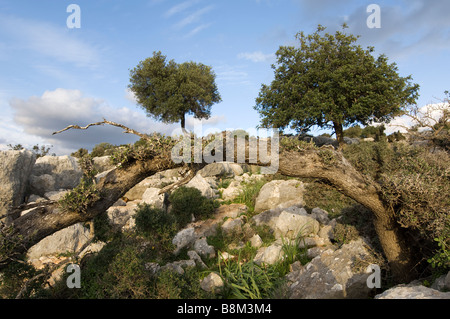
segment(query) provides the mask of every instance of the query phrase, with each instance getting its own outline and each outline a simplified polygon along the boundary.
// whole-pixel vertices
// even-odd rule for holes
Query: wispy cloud
[[[205,7],[204,7],[194,12],[183,18],[174,25],[176,29],[181,29],[191,24],[199,21],[203,15],[204,15],[213,9],[214,5],[210,5]]]
[[[71,63],[79,67],[94,67],[98,65],[100,58],[99,50],[93,45],[89,44],[85,41],[77,38],[75,34],[65,27],[60,27],[41,21],[34,21],[0,14],[0,34],[11,39],[8,43],[9,49],[24,50],[30,50],[43,56],[62,62]]]
[[[238,58],[241,59],[249,60],[253,62],[264,62],[273,60],[275,58],[275,54],[265,54],[260,51],[257,51],[253,52],[246,52],[240,53],[238,54]]]
[[[211,23],[205,23],[207,24],[203,24],[195,28],[189,32],[185,35],[185,38],[188,38],[193,36],[203,30],[211,26]]]
[[[165,18],[168,18],[172,16],[182,12],[186,10],[199,2],[199,0],[187,0],[172,7],[167,11],[166,12],[164,15]]]

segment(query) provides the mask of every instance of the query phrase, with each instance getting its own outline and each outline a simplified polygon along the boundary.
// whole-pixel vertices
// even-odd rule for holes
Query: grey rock
[[[73,157],[65,155],[66,156],[44,156],[37,159],[31,173],[32,175],[30,183],[33,194],[43,195],[46,191],[53,191],[61,189],[72,189],[78,185],[82,177],[83,173],[76,159]],[[50,175],[54,181],[53,187],[49,187],[52,181],[49,177],[43,177],[43,175]]]
[[[258,249],[257,253],[254,258],[254,262],[258,264],[266,264],[271,265],[277,262],[282,259],[284,255],[282,245],[278,243],[275,243],[267,247],[262,247]]]
[[[324,225],[327,225],[329,222],[328,212],[318,207],[314,208],[313,208],[311,212],[311,217],[315,219],[319,222]]]
[[[189,181],[185,186],[188,187],[192,187],[198,189],[202,194],[204,196],[208,198],[214,198],[218,197],[216,193],[219,191],[215,190],[214,190],[210,183],[203,177],[199,174],[195,174],[197,175]]]
[[[339,250],[328,249],[324,251],[305,266],[299,274],[295,278],[290,286],[290,298],[297,299],[330,299],[353,298],[368,298],[371,290],[367,286],[367,279],[370,274],[363,270],[355,270],[351,268],[355,261],[368,258],[370,254],[369,250],[364,242],[361,239],[344,245]]]
[[[207,292],[216,293],[220,292],[224,285],[224,281],[223,280],[217,273],[213,272],[210,273],[210,274],[203,279],[200,285],[200,286],[203,290]]]
[[[213,246],[208,244],[206,238],[202,237],[204,238],[197,239],[194,244],[194,249],[200,256],[204,256],[210,258],[214,257],[215,255],[215,251]]]
[[[404,284],[396,286],[387,290],[382,293],[375,296],[375,299],[450,299],[450,292],[441,292],[437,290],[423,286],[416,283],[412,283],[404,286]]]
[[[43,256],[55,255],[70,252],[74,252],[81,248],[85,244],[87,243],[90,237],[90,233],[89,229],[85,228],[81,223],[76,224],[61,230],[45,238],[35,245],[29,249],[27,255],[29,259],[38,259]]]
[[[33,152],[25,150],[20,151],[0,151],[0,216],[4,216],[10,211],[10,207],[18,206],[24,202],[25,193],[31,171],[36,160],[36,156]]]
[[[158,188],[147,188],[143,194],[142,197],[142,203],[148,204],[158,209],[164,209],[165,207],[165,200],[167,195],[166,193],[160,194],[158,193],[162,190]]]
[[[190,227],[182,230],[176,234],[172,241],[172,242],[176,247],[175,252],[173,253],[177,254],[183,248],[193,244],[197,238],[194,227]]]
[[[261,212],[278,207],[286,208],[292,206],[296,204],[303,204],[303,198],[304,188],[303,183],[297,180],[275,180],[265,184],[261,189],[256,199],[255,204],[255,212]]]

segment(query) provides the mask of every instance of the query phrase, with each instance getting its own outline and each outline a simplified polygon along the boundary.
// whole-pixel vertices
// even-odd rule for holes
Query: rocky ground
[[[161,270],[168,269],[181,273],[188,267],[198,266],[205,268],[204,258],[218,257],[224,259],[237,258],[229,252],[251,244],[257,251],[253,261],[259,265],[273,264],[286,257],[285,245],[295,245],[305,250],[309,261],[303,264],[299,260],[290,265],[290,272],[286,275],[285,296],[292,298],[450,298],[450,277],[450,273],[436,280],[431,287],[426,287],[419,281],[393,287],[387,290],[370,288],[368,284],[373,273],[370,265],[381,262],[374,251],[369,238],[360,237],[345,244],[337,244],[334,237],[337,220],[330,218],[329,213],[319,207],[307,209],[304,202],[305,184],[297,179],[273,180],[263,185],[256,199],[253,212],[249,214],[246,204],[232,203],[246,185],[253,181],[264,180],[265,176],[258,173],[258,167],[229,163],[213,163],[204,168],[185,186],[199,189],[204,196],[217,199],[222,202],[212,218],[190,223],[175,235],[172,241],[175,247],[174,254],[187,248],[189,258],[162,265],[150,262],[145,265],[147,270],[156,274]],[[45,156],[34,161],[29,159],[26,152],[9,151],[1,153],[0,179],[3,191],[0,195],[4,202],[17,205],[24,195],[28,203],[51,199],[56,200],[79,183],[82,172],[75,158],[68,156],[53,157]],[[137,204],[147,203],[159,208],[168,209],[167,194],[158,194],[161,188],[177,181],[181,178],[178,171],[174,169],[158,173],[145,179],[133,188],[107,211],[109,223],[124,231],[133,229]],[[38,269],[47,264],[58,264],[69,253],[77,252],[81,258],[86,254],[100,251],[105,244],[101,242],[91,243],[92,233],[83,224],[76,224],[47,237],[28,251],[28,259]],[[207,238],[214,235],[219,231],[226,234],[243,233],[248,241],[239,243],[227,251],[208,244]],[[216,272],[212,272],[201,282],[202,289],[209,291],[219,291],[224,284],[222,279]],[[107,157],[95,158],[95,164],[100,176],[112,168]],[[273,236],[273,241],[265,242],[256,230],[262,227],[269,230]],[[57,280],[64,269],[62,265],[51,280]],[[28,188],[24,189],[19,180],[28,180]]]

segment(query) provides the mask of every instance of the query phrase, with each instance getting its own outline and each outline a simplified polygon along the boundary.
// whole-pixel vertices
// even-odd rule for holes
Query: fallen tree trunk
[[[279,165],[278,170],[281,174],[294,177],[315,178],[326,180],[343,193],[369,209],[374,213],[374,224],[383,249],[391,268],[395,280],[399,282],[406,282],[414,278],[412,257],[411,252],[402,237],[399,225],[395,221],[393,212],[382,204],[379,194],[379,185],[369,179],[354,169],[343,156],[341,152],[328,148],[317,148],[293,150],[281,147],[279,155]],[[97,188],[100,192],[101,196],[90,204],[89,209],[84,213],[62,210],[58,203],[51,203],[38,208],[14,220],[8,233],[2,232],[10,239],[14,239],[14,254],[25,252],[32,246],[53,233],[79,222],[85,222],[104,212],[130,189],[145,178],[158,172],[168,169],[183,166],[173,162],[170,156],[170,149],[165,152],[144,159],[134,160],[123,167],[117,168],[111,171],[97,183]],[[3,264],[7,264],[12,252],[8,254],[3,253],[3,261],[0,253],[0,270]],[[225,148],[223,150],[223,160],[227,159]],[[268,167],[267,163],[256,162],[260,165]],[[234,158],[237,162],[238,155],[235,149]],[[246,146],[246,155],[250,154],[247,144]],[[207,164],[201,163],[198,168]]]

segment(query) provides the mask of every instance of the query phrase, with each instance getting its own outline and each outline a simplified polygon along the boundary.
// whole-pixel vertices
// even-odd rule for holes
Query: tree
[[[67,195],[69,199],[75,196],[86,198],[83,209],[62,209],[61,202],[30,203],[14,209],[9,215],[16,216],[10,225],[0,226],[0,270],[39,241],[57,231],[79,222],[85,222],[104,212],[130,189],[146,177],[167,169],[180,168],[184,165],[172,162],[171,151],[176,142],[169,137],[156,138],[139,133],[120,124],[104,120],[103,122],[94,123],[83,127],[72,125],[54,134],[73,128],[78,129],[87,129],[91,126],[107,124],[124,128],[126,133],[132,133],[148,141],[147,149],[123,149],[123,156],[117,156],[121,161],[119,165],[97,181],[94,188],[96,196],[83,196],[84,189],[76,189]],[[317,178],[328,182],[340,191],[372,211],[374,216],[374,225],[382,247],[391,268],[394,279],[398,282],[408,282],[415,277],[414,267],[417,261],[412,247],[404,237],[403,230],[396,221],[393,207],[385,204],[381,195],[381,186],[370,177],[360,172],[345,159],[341,151],[326,147],[318,148],[309,143],[287,138],[280,141],[279,164],[279,173],[293,177]],[[208,163],[191,164],[189,173],[185,173],[184,178],[168,187],[178,187],[186,183],[195,176],[196,172]],[[222,153],[223,161],[228,160],[225,146]],[[270,165],[258,158],[257,165],[264,166]],[[233,158],[237,163],[238,155],[236,148]],[[245,154],[250,154],[247,140]],[[21,211],[32,209],[26,214],[21,214]],[[168,188],[163,188],[160,193],[167,192]],[[88,189],[88,195],[92,195],[92,189]],[[251,159],[246,158],[246,163]]]
[[[210,117],[212,104],[222,101],[215,82],[215,75],[211,68],[200,63],[190,62],[178,64],[172,60],[168,61],[166,57],[159,52],[154,52],[153,56],[139,63],[135,68],[130,71],[130,82],[129,89],[134,93],[138,103],[148,114],[165,123],[174,123],[180,121],[182,129],[185,129],[185,118],[186,114],[191,114],[198,119],[206,119]]]
[[[404,107],[415,102],[418,96],[419,85],[411,83],[411,76],[400,77],[395,63],[389,64],[386,55],[380,55],[376,60],[372,55],[374,47],[368,47],[365,51],[360,45],[356,45],[357,37],[338,31],[334,35],[327,33],[323,35],[325,28],[319,25],[316,32],[306,36],[303,32],[297,33],[296,38],[300,43],[300,47],[288,46],[281,46],[276,53],[278,67],[272,65],[276,76],[270,85],[262,85],[255,107],[262,117],[261,126],[284,129],[289,127],[300,132],[307,131],[313,126],[334,129],[339,145],[343,144],[343,128],[358,123],[365,126],[374,121],[388,121],[402,112]],[[344,23],[343,30],[347,27]]]

